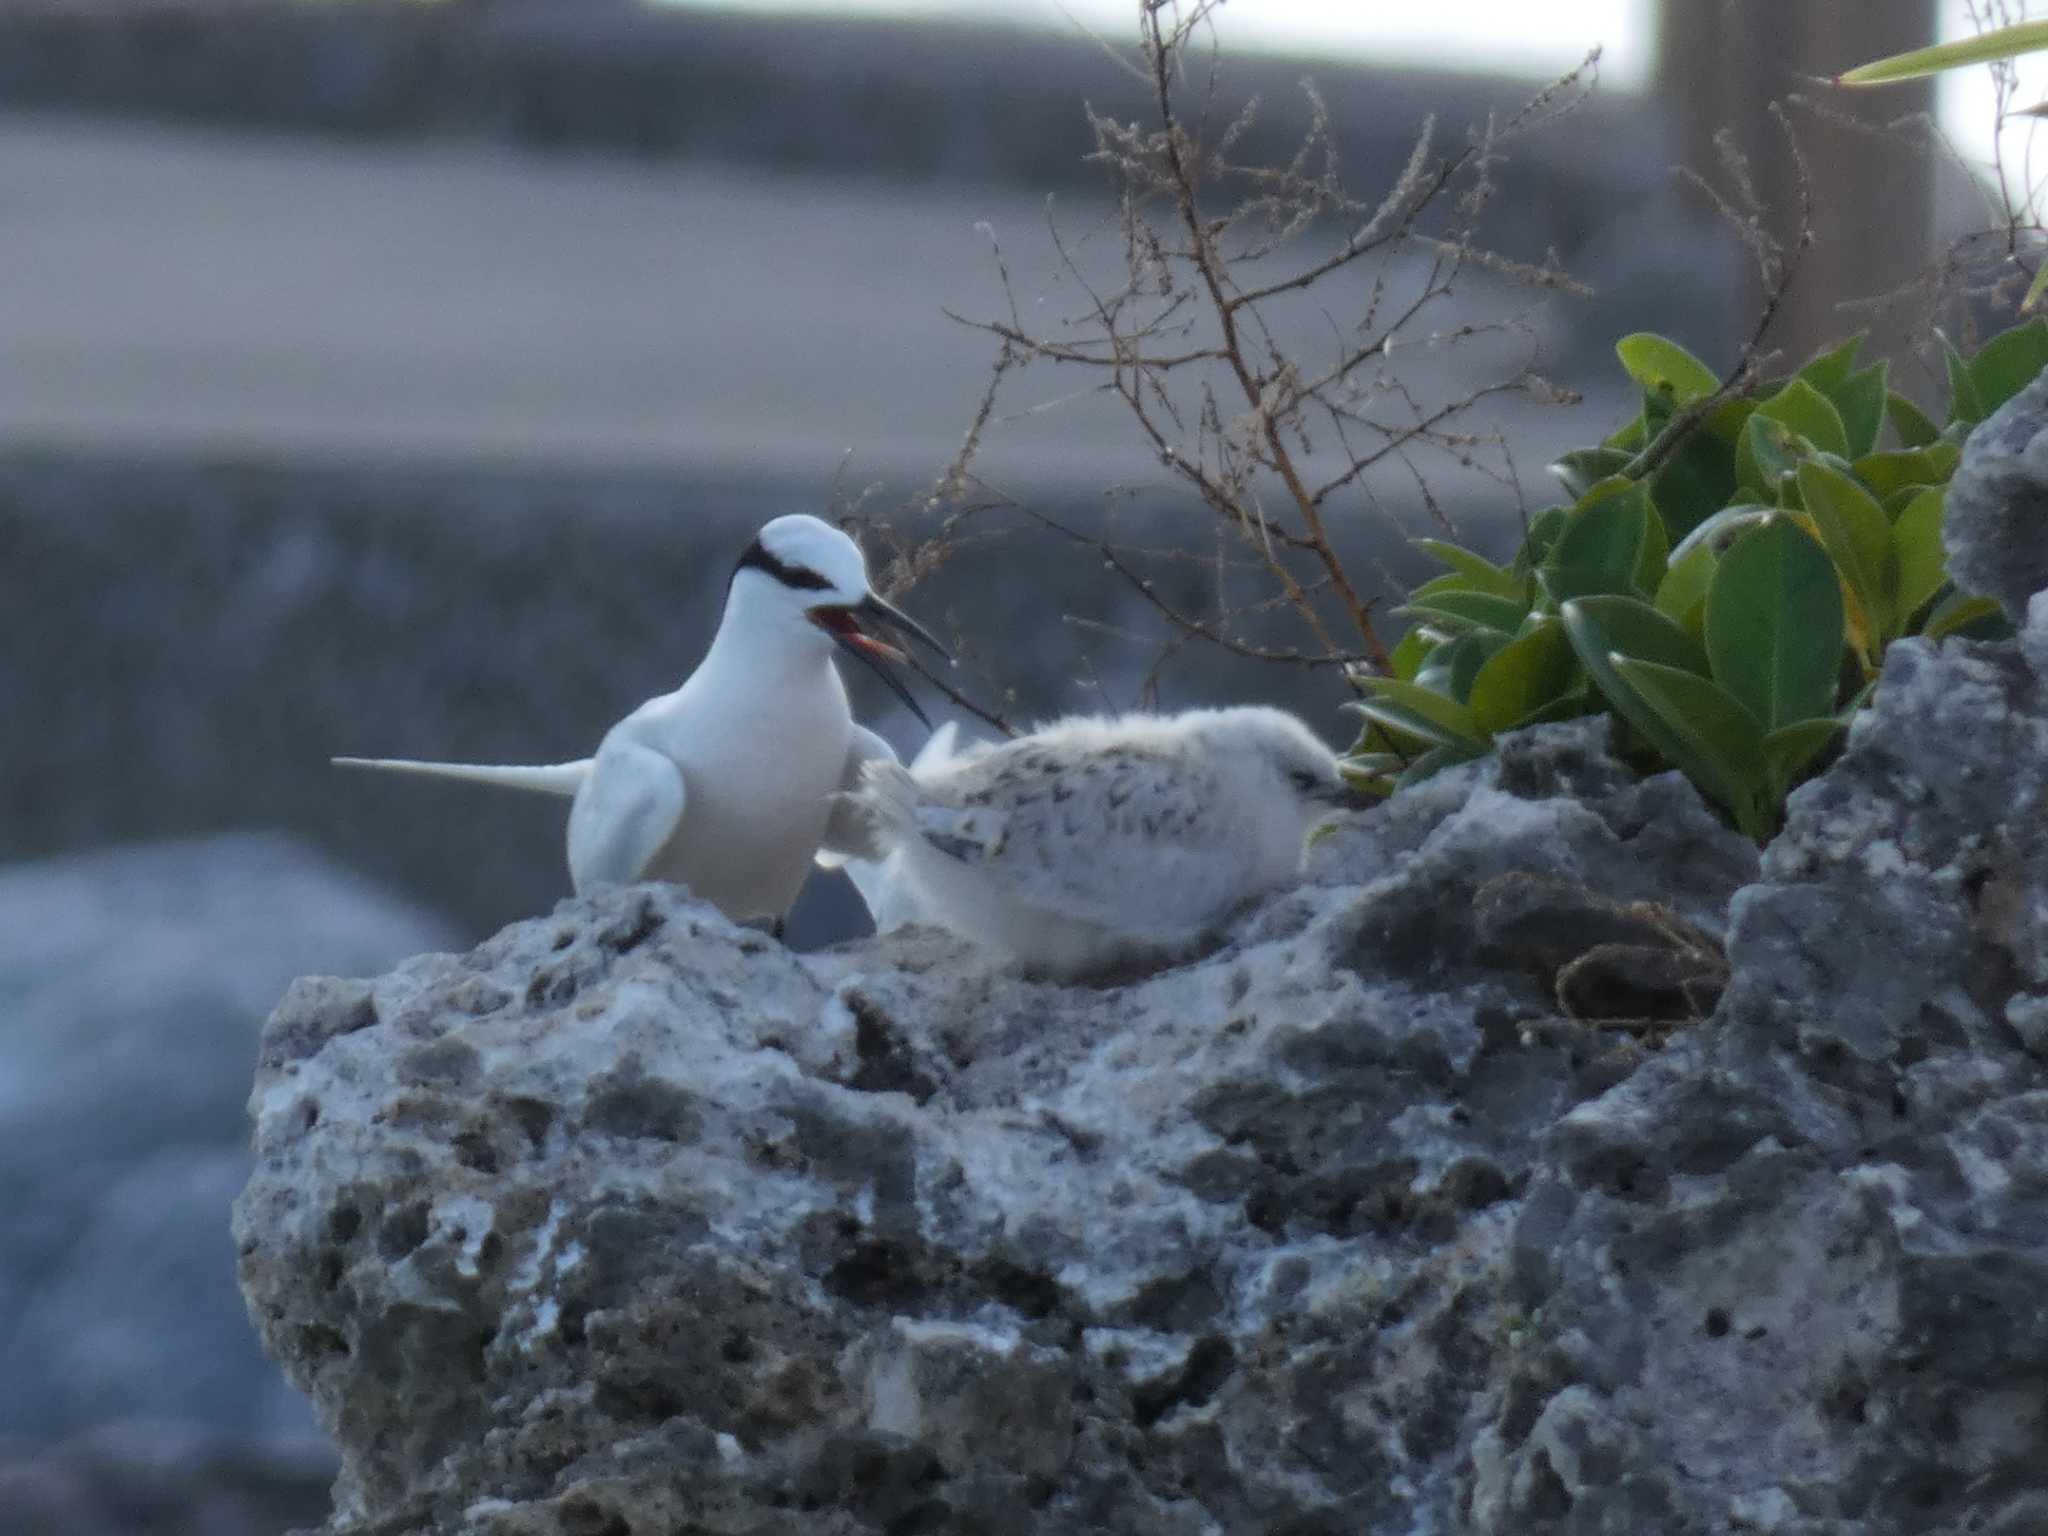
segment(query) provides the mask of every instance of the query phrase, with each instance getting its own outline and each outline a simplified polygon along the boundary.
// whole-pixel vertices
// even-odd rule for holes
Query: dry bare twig
[[[940,522],[916,540],[870,518],[889,554],[877,580],[891,591],[928,579],[993,508],[1021,512],[1032,527],[1090,549],[1154,614],[1167,634],[1144,685],[1154,691],[1165,662],[1198,644],[1239,658],[1297,668],[1389,668],[1378,596],[1345,561],[1360,517],[1382,518],[1377,471],[1401,474],[1428,515],[1450,525],[1431,482],[1439,464],[1491,476],[1521,497],[1501,433],[1472,425],[1474,409],[1501,397],[1572,401],[1534,372],[1533,330],[1522,316],[1480,319],[1457,302],[1461,284],[1476,276],[1537,294],[1578,290],[1553,258],[1521,262],[1487,246],[1481,234],[1507,147],[1573,109],[1590,90],[1598,53],[1510,114],[1489,118],[1456,143],[1426,120],[1391,187],[1368,200],[1347,186],[1328,103],[1305,81],[1306,128],[1279,159],[1253,155],[1261,103],[1221,114],[1212,18],[1217,0],[1138,0],[1139,45],[1129,73],[1144,84],[1148,121],[1128,123],[1088,106],[1093,162],[1108,178],[1117,260],[1104,260],[1047,217],[1059,283],[1080,297],[1078,310],[1050,323],[1027,321],[1002,250],[989,232],[1004,303],[995,317],[950,317],[991,337],[997,354],[958,453],[905,519]],[[1211,552],[1142,547],[1017,504],[976,477],[973,463],[998,415],[997,395],[1030,367],[1080,373],[1121,406],[1149,459],[1207,510],[1217,537]],[[1439,354],[1489,338],[1525,346],[1525,359],[1488,378],[1421,391],[1400,373],[1402,355]],[[1211,580],[1199,594],[1161,578],[1167,564],[1201,561]],[[1321,314],[1327,342],[1302,341],[1303,317]],[[1003,730],[1000,713],[952,697]]]
[[[1772,359],[1763,346],[1814,240],[1812,189],[1809,169],[1784,106],[1774,101],[1769,108],[1785,137],[1799,199],[1797,224],[1789,245],[1771,234],[1767,221],[1769,212],[1756,190],[1744,158],[1725,129],[1715,140],[1735,194],[1733,201],[1697,171],[1682,167],[1680,173],[1698,187],[1735,229],[1757,264],[1764,292],[1758,320],[1716,390],[1674,413],[1657,435],[1621,471],[1632,479],[1646,479],[1663,466],[1723,403],[1747,393],[1760,382]]]
[[[1419,401],[1391,366],[1399,348],[1442,350],[1516,325],[1463,319],[1435,333],[1424,330],[1470,273],[1483,272],[1541,291],[1574,287],[1555,261],[1518,262],[1488,248],[1479,236],[1505,146],[1574,107],[1589,87],[1594,59],[1447,151],[1433,121],[1424,123],[1395,185],[1369,203],[1346,188],[1326,101],[1305,84],[1308,124],[1290,157],[1276,165],[1239,158],[1260,108],[1253,99],[1215,134],[1207,132],[1216,93],[1213,59],[1205,88],[1190,83],[1191,58],[1212,17],[1214,0],[1139,0],[1139,73],[1147,85],[1151,122],[1129,124],[1089,107],[1093,154],[1108,176],[1123,261],[1113,284],[1092,276],[1057,224],[1051,233],[1061,275],[1085,300],[1063,328],[1028,327],[998,252],[1007,313],[998,319],[960,319],[998,342],[997,379],[1033,363],[1088,371],[1123,405],[1153,460],[1191,490],[1257,566],[1256,581],[1231,580],[1219,558],[1213,613],[1168,601],[1130,548],[1032,513],[1039,526],[1090,546],[1166,620],[1176,651],[1195,639],[1241,657],[1297,666],[1390,665],[1372,597],[1347,567],[1338,530],[1352,493],[1375,505],[1365,477],[1383,465],[1405,468],[1439,516],[1418,452],[1512,480],[1512,469],[1483,470],[1482,456],[1505,448],[1497,434],[1467,429],[1463,421],[1479,403],[1503,394],[1570,400],[1525,367],[1436,401]],[[1302,347],[1283,345],[1279,307],[1309,298],[1355,269],[1371,270],[1363,303],[1348,324],[1331,319],[1332,355],[1313,365]],[[1247,632],[1247,622],[1279,609],[1303,634],[1298,643],[1271,642]],[[1339,451],[1334,465],[1316,453],[1323,433]],[[970,441],[989,419],[986,399]]]
[[[1918,349],[1926,378],[1937,390],[1946,373],[1940,358],[1938,328],[1957,338],[1966,349],[1982,339],[1981,325],[1989,315],[2012,315],[2048,253],[2048,185],[2035,172],[2034,142],[2041,118],[2029,108],[2018,106],[2020,84],[2014,60],[1984,64],[1993,85],[1991,115],[1994,128],[1988,165],[1974,164],[1931,114],[1913,112],[1880,124],[1867,123],[1822,97],[1792,99],[1807,111],[1843,130],[1881,139],[1889,152],[1921,156],[1933,162],[1950,184],[1973,191],[1983,208],[1983,223],[1948,238],[1920,271],[1889,291],[1843,302],[1842,310],[1879,319],[1904,313],[1903,332],[1923,339]],[[2038,15],[2042,9],[2019,0],[1963,0],[1964,19],[1977,32],[2006,27]]]

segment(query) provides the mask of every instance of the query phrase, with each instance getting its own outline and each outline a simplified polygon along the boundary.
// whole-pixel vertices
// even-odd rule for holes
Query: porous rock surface
[[[1948,489],[1944,511],[1944,535],[1950,573],[1964,589],[1997,598],[2015,624],[2025,615],[2031,595],[2048,587],[2048,373],[2044,373],[1971,431]]]
[[[2048,1528],[2041,1454],[2048,1375],[2048,931],[2041,797],[2048,760],[2048,611],[2016,646],[1896,646],[1876,703],[1762,863],[1672,775],[1636,782],[1587,724],[1530,731],[1324,839],[1305,885],[1249,914],[1210,958],[1118,987],[1025,983],[921,931],[803,959],[661,889],[604,891],[460,956],[427,955],[374,982],[302,981],[270,1021],[253,1099],[259,1166],[236,1211],[243,1281],[259,1331],[343,1447],[332,1533],[420,1533],[1409,1532],[2019,1532]],[[1598,947],[1621,976],[1657,974],[1660,932],[1687,974],[1725,936],[1726,994],[1706,1019],[1666,1008],[1656,1027],[1608,1028],[1556,1002],[1573,953]]]

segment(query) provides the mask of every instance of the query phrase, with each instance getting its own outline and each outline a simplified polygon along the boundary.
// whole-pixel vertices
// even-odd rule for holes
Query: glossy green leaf
[[[1847,456],[1849,450],[1846,430],[1840,414],[1828,398],[1804,380],[1795,378],[1776,394],[1759,404],[1756,414],[1783,422],[1818,449]]]
[[[1647,392],[1664,397],[1681,406],[1713,394],[1721,383],[1712,370],[1678,343],[1653,333],[1642,332],[1621,338],[1615,349],[1625,371]]]
[[[1445,694],[1462,703],[1468,702],[1473,681],[1486,660],[1511,641],[1509,634],[1489,629],[1476,629],[1458,637],[1433,655],[1430,663],[1418,675],[1417,684]]]
[[[1877,687],[1878,679],[1873,678],[1856,691],[1844,705],[1835,712],[1835,719],[1846,727],[1852,722],[1857,712],[1868,704]]]
[[[1518,728],[1577,718],[1600,712],[1604,705],[1601,697],[1584,675],[1579,672],[1573,685],[1557,698],[1516,722]]]
[[[1814,446],[1793,427],[1759,410],[1746,421],[1735,455],[1738,488],[1760,500],[1773,502],[1779,497],[1782,480],[1796,473],[1798,465],[1811,455]]]
[[[1906,509],[1917,495],[1926,490],[1932,489],[1941,490],[1944,486],[1912,485],[1879,499],[1887,517],[1895,526],[1898,518]]]
[[[1968,370],[1981,416],[1988,416],[2038,377],[2048,365],[2048,320],[2037,318],[2013,327],[1988,341],[1969,361]]]
[[[1869,86],[1893,83],[1970,65],[1996,61],[2048,48],[2048,22],[2030,21],[1988,30],[1965,38],[1887,56],[1849,70],[1835,79],[1838,85]]]
[[[1645,508],[1642,540],[1632,578],[1633,589],[1640,595],[1649,596],[1661,585],[1667,566],[1670,542],[1663,520],[1656,511],[1646,485],[1643,489]]]
[[[1764,420],[1753,415],[1745,424],[1734,458],[1738,492],[1758,500],[1775,500],[1778,477],[1794,468],[1785,447],[1793,434],[1781,423]]]
[[[1648,603],[1636,597],[1621,595],[1595,595],[1567,602],[1562,615],[1567,634],[1581,663],[1592,673],[1595,659],[1603,666],[1606,654],[1612,651],[1709,675],[1709,663],[1704,647]]]
[[[2044,293],[2048,293],[2048,262],[2044,262],[2035,272],[2023,297],[2020,306],[2020,313],[2031,313],[2036,311],[2040,306]]]
[[[1465,578],[1472,590],[1503,597],[1517,597],[1523,595],[1524,583],[1513,573],[1456,544],[1447,541],[1427,538],[1410,540],[1411,546],[1450,567],[1452,572]]]
[[[1493,654],[1479,670],[1469,692],[1469,703],[1478,729],[1490,735],[1520,724],[1530,716],[1556,702],[1570,686],[1574,673],[1572,650],[1559,619],[1545,618],[1532,625],[1526,632]]]
[[[1674,555],[1654,598],[1654,607],[1696,639],[1703,637],[1705,599],[1720,558],[1710,542],[1694,543],[1683,555]]]
[[[1839,580],[1830,556],[1789,517],[1776,517],[1743,536],[1721,560],[1706,599],[1704,640],[1714,680],[1745,706],[1765,731],[1831,711],[1842,662],[1845,620]]]
[[[1428,654],[1438,642],[1428,636],[1420,626],[1411,626],[1394,648],[1389,659],[1391,672],[1395,678],[1411,682],[1424,663]]]
[[[1433,749],[1415,760],[1395,779],[1396,789],[1404,789],[1424,781],[1442,770],[1484,755],[1485,747],[1445,745]]]
[[[1935,334],[1943,349],[1944,362],[1950,393],[1948,424],[1973,424],[1982,420],[1985,413],[1967,362],[1943,333],[1936,329]]]
[[[1940,427],[1908,398],[1896,392],[1889,392],[1887,400],[1887,416],[1895,435],[1904,448],[1923,447],[1939,440],[1941,436]]]
[[[1639,452],[1646,446],[1649,436],[1649,428],[1643,415],[1638,412],[1613,433],[1609,434],[1600,444],[1601,448],[1622,450],[1632,455]]]
[[[1878,648],[1892,635],[1893,605],[1891,590],[1890,523],[1881,506],[1854,478],[1816,463],[1808,463],[1799,470],[1799,485],[1806,510],[1823,545],[1839,571],[1848,590],[1874,631],[1863,646],[1866,663],[1874,663]]]
[[[1731,499],[1736,493],[1734,462],[1729,446],[1702,428],[1687,439],[1650,479],[1651,498],[1669,539],[1679,541]]]
[[[1633,656],[1696,672],[1704,678],[1707,662],[1701,645],[1648,604],[1632,597],[1607,595],[1576,599],[1564,605],[1562,613],[1566,633],[1578,660],[1600,697],[1673,766],[1688,768],[1688,750],[1683,738],[1672,732],[1616,670],[1614,657]]]
[[[1462,739],[1419,713],[1385,699],[1372,699],[1342,706],[1364,716],[1375,735],[1372,745],[1391,750],[1405,761],[1411,761],[1417,756],[1437,746],[1458,743]]]
[[[1896,630],[1901,630],[1937,594],[1947,577],[1943,527],[1945,489],[1931,486],[1914,495],[1892,525],[1889,545]]]
[[[1938,605],[1921,632],[1927,639],[1938,639],[1946,636],[1964,634],[1985,621],[1995,619],[2003,623],[2003,611],[1995,600],[1980,595],[1956,592],[1947,600]]]
[[[1546,558],[1569,519],[1569,510],[1562,507],[1550,507],[1541,512],[1529,523],[1521,549],[1517,553],[1511,569],[1517,576],[1525,576],[1534,572]]]
[[[1425,601],[1412,601],[1396,612],[1424,623],[1432,623],[1456,633],[1475,627],[1495,630],[1507,637],[1517,632],[1528,612],[1528,604],[1522,600],[1469,590],[1441,592]]]
[[[1770,782],[1770,800],[1779,802],[1838,736],[1844,727],[1840,719],[1829,716],[1792,722],[1764,735],[1762,746]]]
[[[1452,687],[1452,661],[1451,648],[1457,636],[1445,635],[1441,643],[1434,648],[1413,681],[1415,686],[1447,698],[1455,698]]]
[[[1673,549],[1669,558],[1673,565],[1685,559],[1697,548],[1705,546],[1717,555],[1724,552],[1747,530],[1777,515],[1778,508],[1752,503],[1739,503],[1723,509],[1697,527]]]
[[[1436,745],[1483,747],[1483,739],[1467,705],[1423,685],[1389,678],[1376,678],[1367,681],[1368,696],[1345,707],[1392,728]]]
[[[1886,414],[1888,367],[1880,363],[1849,375],[1827,393],[1843,422],[1847,445],[1846,455],[1853,459],[1869,454],[1875,449],[1883,428]]]
[[[1473,581],[1460,571],[1450,571],[1431,578],[1412,590],[1408,595],[1408,602],[1429,602],[1446,593],[1475,591]]]
[[[1553,602],[1561,603],[1573,597],[1598,593],[1623,593],[1633,589],[1654,515],[1645,489],[1639,482],[1611,481],[1574,509],[1546,559],[1540,576]]]
[[[1850,460],[1841,455],[1821,450],[1816,450],[1808,456],[1809,461],[1823,465],[1845,476],[1853,476],[1853,466]]]
[[[1618,655],[1611,657],[1613,668],[1679,745],[1679,755],[1671,759],[1697,786],[1727,807],[1741,829],[1756,838],[1769,831],[1769,784],[1759,725],[1746,708],[1720,685],[1687,670]]]
[[[1709,434],[1730,447],[1737,443],[1742,428],[1757,409],[1758,401],[1745,397],[1738,397],[1721,402],[1708,413],[1704,429]]]
[[[1356,779],[1389,777],[1402,771],[1414,759],[1390,752],[1378,751],[1354,751],[1340,759],[1339,766],[1347,778]]]
[[[1353,756],[1383,755],[1392,757],[1404,764],[1432,744],[1434,737],[1419,735],[1403,726],[1391,728],[1377,720],[1367,718],[1350,750]],[[1347,704],[1341,708],[1356,713],[1356,705]]]
[[[1864,333],[1859,333],[1847,341],[1825,352],[1818,354],[1799,369],[1794,376],[1826,395],[1831,395],[1851,374],[1864,339]]]
[[[1855,460],[1852,467],[1854,474],[1883,502],[1906,488],[1944,484],[1952,470],[1953,460],[1945,469],[1940,455],[1931,448],[1884,451],[1867,454]]]
[[[1624,450],[1603,447],[1569,451],[1550,464],[1550,469],[1574,500],[1583,499],[1593,487],[1602,481],[1621,474],[1633,460],[1634,454]]]

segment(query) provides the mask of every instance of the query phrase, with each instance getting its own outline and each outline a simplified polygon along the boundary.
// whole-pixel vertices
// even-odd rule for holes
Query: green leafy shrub
[[[1646,765],[1678,767],[1746,833],[1762,840],[1777,828],[1787,792],[1817,769],[1875,681],[1886,644],[1903,635],[1997,637],[2011,632],[1995,604],[1950,582],[1941,535],[1945,493],[1967,431],[2048,366],[2048,321],[2033,320],[1997,336],[1969,358],[1946,346],[1950,407],[1941,427],[1889,387],[1886,363],[1858,367],[1856,339],[1742,398],[1719,399],[1714,373],[1673,341],[1634,334],[1616,346],[1622,365],[1641,390],[1641,412],[1599,446],[1569,453],[1551,467],[1575,501],[1535,515],[1512,562],[1503,567],[1444,540],[1416,541],[1448,571],[1414,590],[1404,610],[1412,625],[1394,652],[1391,676],[1354,676],[1366,725],[1345,764],[1355,783],[1383,794],[1487,751],[1496,732],[1601,711],[1618,715]],[[1698,423],[1652,470],[1645,450],[1688,411]]]

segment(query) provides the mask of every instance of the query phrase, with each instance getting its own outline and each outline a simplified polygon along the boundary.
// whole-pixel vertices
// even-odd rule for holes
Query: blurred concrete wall
[[[1873,355],[1893,354],[1919,338],[1911,334],[1912,305],[1888,315],[1845,314],[1841,304],[1892,292],[1920,277],[1933,255],[1936,158],[1915,115],[1932,115],[1936,99],[1931,81],[1860,92],[1833,91],[1821,82],[1861,62],[1926,45],[1935,39],[1935,0],[1862,0],[1854,6],[1755,0],[1711,4],[1666,0],[1660,15],[1660,75],[1675,130],[1675,158],[1740,203],[1721,145],[1737,153],[1764,209],[1762,225],[1793,259],[1803,203],[1810,202],[1813,238],[1767,337],[1767,343],[1801,359],[1855,330],[1873,329]],[[1765,287],[1754,263],[1743,264],[1736,291],[1738,314],[1755,315],[1764,303]],[[1771,103],[1791,101],[1782,123],[1771,114]]]
[[[463,137],[542,148],[584,147],[612,154],[825,170],[902,184],[1026,184],[1040,191],[1100,188],[1081,103],[1126,120],[1146,114],[1147,92],[1096,40],[1002,25],[1003,7],[987,7],[988,23],[734,14],[612,0],[360,0],[314,6],[251,0],[16,0],[0,11],[0,103],[17,108],[389,139]],[[1441,71],[1397,71],[1231,52],[1224,71],[1229,101],[1259,96],[1263,114],[1243,143],[1248,155],[1285,156],[1307,117],[1299,81],[1311,73],[1331,104],[1345,165],[1364,187],[1391,182],[1424,115],[1436,112],[1451,133],[1524,99],[1532,82],[1465,75],[1451,59]],[[1587,211],[1646,165],[1641,103],[1605,101],[1530,148],[1532,174],[1508,188],[1503,233],[1528,250],[1577,245]],[[1219,13],[1218,35],[1227,49],[1232,16]]]

